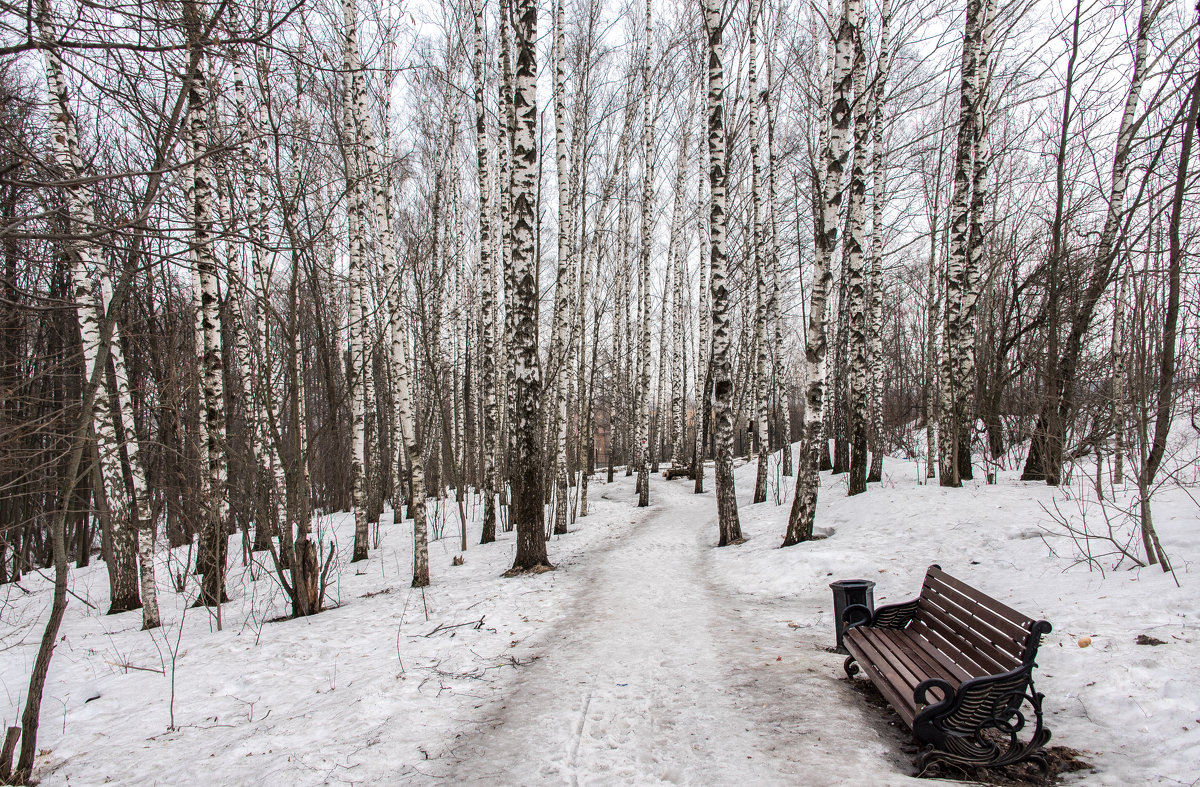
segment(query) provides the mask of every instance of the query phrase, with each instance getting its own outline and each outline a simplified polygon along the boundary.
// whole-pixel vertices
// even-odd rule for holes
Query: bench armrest
[[[946,693],[946,699],[930,704],[919,710],[912,724],[914,735],[922,744],[929,744],[919,760],[920,768],[936,758],[958,764],[993,766],[1010,764],[1037,754],[1050,738],[1050,731],[1043,725],[1042,694],[1034,689],[1031,675],[1032,665],[1027,664],[1005,673],[966,680],[954,691],[944,680],[932,679],[921,682],[914,691],[914,698],[920,706],[930,689],[937,688]]]
[[[876,609],[868,625],[879,628],[894,629],[905,629],[917,613],[919,598],[907,602],[883,606]]]
[[[872,619],[872,610],[864,604],[853,604],[848,606],[843,610],[840,623],[844,624],[845,631],[858,626],[869,625]]]
[[[1039,620],[1034,622],[1030,629],[1030,634],[1024,651],[1022,655],[1022,660],[1023,664],[1036,666],[1035,660],[1041,640],[1041,638],[1052,631],[1052,625],[1047,621],[1043,620]]]
[[[948,681],[938,678],[931,678],[923,681],[914,688],[914,701],[917,707],[931,704],[927,698],[928,690],[937,689],[941,691],[944,698],[933,705],[948,706],[953,700],[956,692],[954,688]]]

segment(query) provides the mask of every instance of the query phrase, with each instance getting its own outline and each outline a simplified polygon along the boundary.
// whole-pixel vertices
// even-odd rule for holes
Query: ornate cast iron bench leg
[[[1043,724],[1042,704],[1043,695],[1035,690],[1027,668],[1004,675],[967,681],[956,693],[945,681],[926,681],[917,687],[915,694],[918,704],[924,703],[927,690],[936,687],[945,693],[944,699],[925,708],[914,721],[914,733],[920,742],[927,744],[919,757],[918,765],[921,772],[936,762],[975,767],[1002,766],[1029,759],[1035,761],[1045,772],[1047,765],[1042,749],[1050,738],[1050,732]]]
[[[848,678],[853,679],[861,670],[860,666],[857,663],[855,657],[852,655],[845,659],[843,666]]]

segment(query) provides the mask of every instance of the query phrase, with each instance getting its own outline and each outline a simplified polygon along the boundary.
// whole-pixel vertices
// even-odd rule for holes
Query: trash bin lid
[[[858,579],[849,579],[845,580],[840,580],[830,583],[829,587],[833,589],[870,589],[874,587],[876,583],[870,580]]]

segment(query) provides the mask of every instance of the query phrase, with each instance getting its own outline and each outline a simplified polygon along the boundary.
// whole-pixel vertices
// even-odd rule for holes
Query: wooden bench
[[[1042,748],[1051,736],[1043,724],[1042,695],[1034,689],[1032,674],[1041,637],[1052,630],[1045,620],[1033,620],[947,574],[937,565],[929,567],[918,599],[872,610],[862,605],[852,605],[843,611],[844,643],[850,655],[843,666],[851,680],[861,669],[910,728],[923,748],[918,764],[921,771],[936,761],[969,766],[1000,766],[1031,758],[1046,768]]]

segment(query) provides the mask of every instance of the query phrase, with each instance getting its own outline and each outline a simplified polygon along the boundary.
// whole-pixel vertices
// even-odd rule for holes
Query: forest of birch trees
[[[790,505],[784,547],[813,539],[821,474],[843,474],[850,496],[887,482],[889,456],[918,459],[929,484],[992,483],[999,469],[1054,486],[1084,481],[1097,497],[1129,482],[1138,488],[1139,560],[1169,568],[1150,508],[1180,431],[1200,428],[1200,196],[1195,138],[1200,99],[1200,9],[1183,0],[427,0],[418,4],[367,0],[0,1],[0,584],[38,571],[59,580],[40,655],[48,662],[67,597],[68,565],[106,564],[110,614],[140,609],[144,628],[159,626],[157,592],[171,586],[220,619],[231,555],[257,553],[298,617],[321,612],[329,574],[368,557],[391,520],[413,540],[412,586],[438,581],[427,544],[441,538],[471,550],[481,515],[483,543],[515,529],[514,574],[553,569],[552,536],[587,525],[589,487],[636,474],[636,506],[654,505],[656,486],[681,478],[715,495],[719,545],[741,542],[734,464],[757,463],[752,505]],[[354,543],[321,542],[314,515],[353,512]],[[34,753],[35,709],[13,773],[28,775]],[[1083,456],[1095,476],[1077,478]]]

